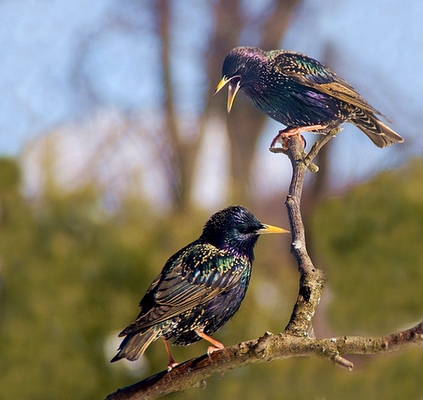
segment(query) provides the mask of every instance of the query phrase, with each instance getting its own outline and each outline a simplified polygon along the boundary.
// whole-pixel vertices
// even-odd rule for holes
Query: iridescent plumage
[[[283,124],[287,127],[282,133],[289,137],[302,131],[316,131],[320,133],[326,133],[346,122],[352,123],[365,133],[378,147],[384,147],[397,142],[403,142],[403,138],[395,132],[376,116],[384,116],[362,98],[352,86],[329,69],[319,62],[303,54],[289,51],[277,50],[266,52],[260,49],[252,47],[239,47],[232,50],[225,58],[222,70],[223,77],[217,87],[216,93],[228,84],[228,113],[231,108],[238,90],[243,91],[256,107],[270,117]],[[277,136],[271,146],[276,143]]]
[[[237,312],[249,286],[253,257],[253,248],[260,234],[267,233],[279,233],[288,232],[283,229],[263,224],[256,219],[252,213],[242,206],[231,206],[212,215],[205,225],[202,234],[199,238],[176,253],[167,261],[162,271],[152,283],[140,303],[141,310],[136,320],[119,334],[125,337],[119,348],[118,353],[111,361],[113,362],[123,358],[134,360],[140,357],[151,343],[161,337],[165,339],[165,343],[168,354],[170,368],[175,365],[166,341],[170,339],[177,345],[187,346],[204,338],[214,346],[209,351],[224,346],[209,336],[218,330]]]

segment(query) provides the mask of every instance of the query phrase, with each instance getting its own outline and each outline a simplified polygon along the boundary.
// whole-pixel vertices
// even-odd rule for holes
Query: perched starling
[[[171,355],[167,340],[172,339],[174,344],[185,346],[204,339],[214,345],[208,349],[209,353],[224,346],[209,336],[218,330],[237,312],[248,288],[254,255],[253,248],[260,234],[289,232],[281,228],[263,224],[248,210],[241,206],[231,206],[212,215],[205,225],[200,237],[170,257],[161,272],[152,283],[140,303],[141,310],[136,320],[120,333],[121,337],[125,336],[112,362],[125,358],[132,361],[138,359],[152,342],[163,337],[169,361],[168,366],[170,370],[176,363]]]
[[[228,84],[228,97],[227,108],[229,113],[238,90],[243,91],[256,107],[270,117],[286,126],[272,142],[271,147],[283,139],[307,131],[313,131],[324,134],[346,122],[352,123],[365,133],[378,147],[385,147],[397,142],[403,142],[403,138],[378,119],[377,115],[385,117],[363,99],[352,86],[318,61],[299,53],[280,50],[266,51],[251,47],[237,47],[229,52],[224,61],[222,71],[223,77],[216,89],[215,94]]]

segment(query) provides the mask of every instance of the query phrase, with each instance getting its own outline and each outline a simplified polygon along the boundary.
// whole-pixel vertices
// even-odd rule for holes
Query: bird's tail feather
[[[404,139],[388,126],[377,118],[375,115],[361,109],[357,109],[354,117],[351,121],[360,129],[372,140],[375,145],[382,148],[390,145],[394,143],[400,143],[404,141]]]
[[[120,345],[118,350],[118,354],[110,361],[115,362],[121,359],[125,358],[131,361],[137,360],[145,351],[149,345],[160,337],[160,332],[155,329],[155,327],[148,328],[148,330],[127,335]]]

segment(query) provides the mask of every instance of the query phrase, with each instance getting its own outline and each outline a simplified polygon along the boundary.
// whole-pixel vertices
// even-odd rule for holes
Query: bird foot
[[[214,346],[209,346],[207,350],[207,354],[210,356],[212,353],[225,348],[223,344],[219,343],[220,346],[212,347]]]
[[[287,154],[288,150],[288,143],[291,137],[298,135],[303,148],[305,148],[306,144],[304,137],[299,133],[304,132],[311,132],[325,130],[327,127],[327,125],[309,125],[311,126],[297,127],[287,127],[286,129],[279,131],[278,135],[274,138],[269,149],[272,153],[282,153]],[[312,161],[303,150],[303,159],[305,164],[310,171],[314,173],[320,169]],[[281,147],[274,146],[278,143],[281,143]]]
[[[167,366],[167,370],[168,372],[172,371],[172,369],[179,365],[179,363],[172,359],[172,361],[169,360],[169,362]]]
[[[318,125],[314,125],[298,127],[288,127],[283,130],[280,130],[277,136],[271,141],[270,151],[275,152],[285,152],[288,148],[288,142],[291,137],[297,135],[299,136],[305,148],[306,142],[300,133],[305,132],[309,132],[323,130],[328,126],[326,125]],[[280,148],[275,147],[277,143],[281,143],[282,149],[281,151],[273,151]]]
[[[167,371],[169,372],[175,367],[179,364],[179,363],[175,361],[171,353],[169,345],[166,339],[162,336],[163,341],[165,346],[168,358],[168,360]]]
[[[218,342],[220,346],[212,347],[214,346],[209,346],[207,350],[207,355],[210,360],[211,360],[211,354],[222,349],[224,349],[224,345]]]
[[[288,150],[288,143],[290,139],[290,136],[289,138],[283,137],[285,138],[279,138],[275,141],[276,137],[272,142],[271,146],[268,150],[274,153],[282,153],[287,154]],[[299,135],[300,141],[303,148],[307,147],[306,146],[306,142],[305,138],[301,135]],[[281,143],[281,147],[277,147],[275,146],[276,142],[277,142]]]
[[[212,338],[203,332],[199,329],[196,329],[195,331],[198,336],[212,344],[214,346],[209,346],[207,352],[207,354],[210,358],[210,355],[214,352],[225,348],[225,346],[223,344],[216,340]]]

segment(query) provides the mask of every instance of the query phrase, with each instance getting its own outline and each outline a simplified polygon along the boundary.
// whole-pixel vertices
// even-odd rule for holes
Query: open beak
[[[289,231],[282,228],[270,225],[263,224],[263,228],[260,229],[255,232],[258,234],[262,234],[281,233],[289,233]]]
[[[240,87],[241,78],[238,76],[234,76],[228,79],[225,75],[218,84],[214,93],[215,94],[219,92],[222,88],[228,84],[228,92],[227,109],[228,113],[230,112],[235,98],[238,91],[239,91]]]

